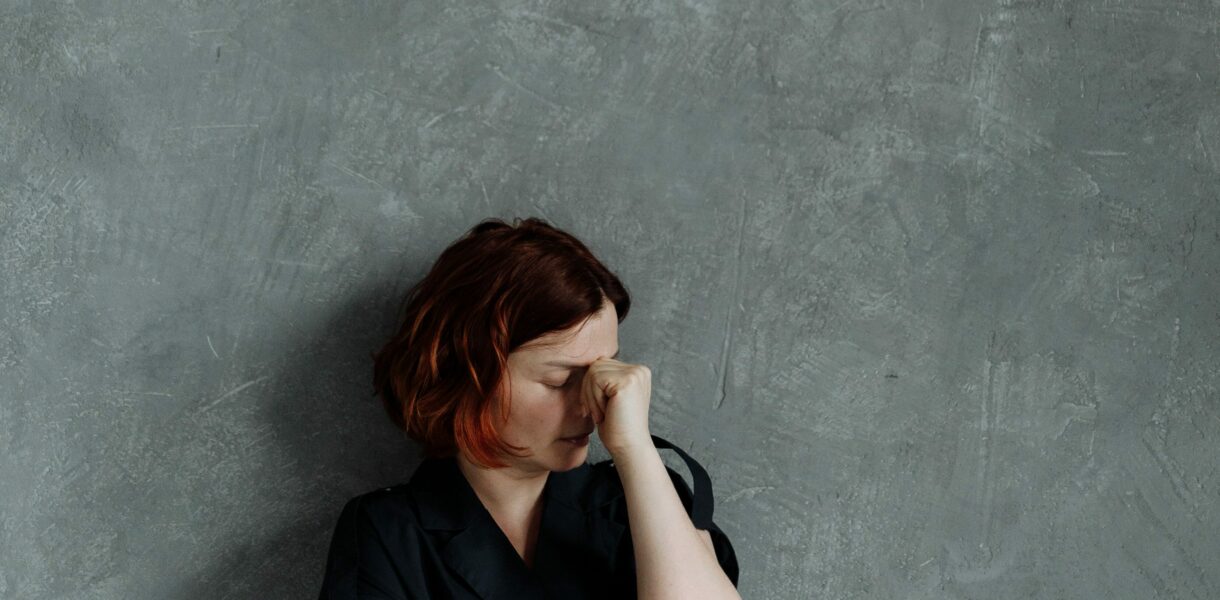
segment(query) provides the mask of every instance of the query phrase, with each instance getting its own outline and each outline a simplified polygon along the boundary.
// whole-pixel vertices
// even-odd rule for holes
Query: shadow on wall
[[[246,490],[241,490],[242,522],[255,522],[257,526],[212,549],[193,577],[188,576],[165,598],[314,598],[320,588],[330,540],[344,502],[359,493],[406,482],[422,458],[422,449],[391,423],[372,391],[372,352],[388,339],[396,325],[397,308],[403,292],[381,287],[350,295],[350,303],[336,308],[326,320],[315,321],[317,326],[294,328],[283,341],[284,357],[273,382],[265,386],[257,412],[258,428],[272,432],[261,451],[252,455],[259,464],[245,466]]]

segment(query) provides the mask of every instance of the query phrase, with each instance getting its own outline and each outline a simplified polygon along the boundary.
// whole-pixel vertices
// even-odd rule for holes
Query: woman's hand
[[[624,363],[615,359],[602,357],[590,364],[583,377],[581,395],[595,421],[600,440],[613,457],[635,448],[653,448],[648,420],[651,391],[651,371],[647,366]]]

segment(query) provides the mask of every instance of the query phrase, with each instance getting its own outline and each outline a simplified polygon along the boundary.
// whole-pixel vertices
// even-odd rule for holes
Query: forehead
[[[603,311],[571,329],[547,334],[533,340],[518,350],[527,355],[532,362],[544,363],[551,362],[587,362],[598,356],[610,356],[618,351],[617,321],[611,310],[609,314]]]

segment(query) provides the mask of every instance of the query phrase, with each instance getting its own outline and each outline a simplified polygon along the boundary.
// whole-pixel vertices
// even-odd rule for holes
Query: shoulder
[[[372,489],[349,498],[344,504],[339,518],[341,523],[358,530],[375,529],[385,531],[417,528],[419,522],[417,505],[408,485],[404,483],[395,486]]]
[[[404,582],[398,577],[410,564],[422,545],[412,501],[404,485],[371,490],[349,498],[344,504],[331,537],[320,598],[357,598],[359,589],[370,586],[389,591],[399,590],[393,597],[420,597],[405,590],[415,582]]]
[[[346,505],[355,505],[363,507],[382,507],[386,508],[411,502],[410,487],[406,482],[395,486],[374,488],[350,497],[346,502]]]

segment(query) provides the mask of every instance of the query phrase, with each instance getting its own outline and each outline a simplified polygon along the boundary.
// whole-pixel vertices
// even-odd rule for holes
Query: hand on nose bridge
[[[582,388],[578,384],[569,391],[571,401],[576,403],[578,413],[582,418],[587,417],[591,414],[588,402],[585,400]]]

